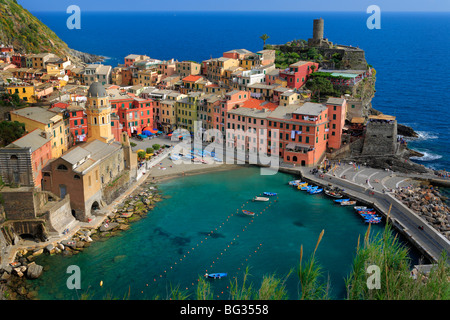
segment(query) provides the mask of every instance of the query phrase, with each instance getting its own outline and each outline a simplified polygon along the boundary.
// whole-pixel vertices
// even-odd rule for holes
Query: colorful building
[[[198,63],[193,61],[183,61],[181,62],[176,62],[176,73],[178,73],[182,79],[190,75],[199,75],[201,72],[201,64]]]
[[[42,179],[43,179],[42,170],[52,158],[52,137],[49,132],[39,129],[35,129],[5,147],[0,149],[0,172],[3,182],[7,184],[14,184],[18,186],[29,186],[41,189]]]
[[[178,128],[182,128],[187,130],[192,133],[197,129],[194,126],[197,120],[198,116],[197,111],[198,113],[198,107],[199,101],[204,94],[203,92],[190,92],[186,97],[181,99],[176,102],[177,126]]]
[[[23,85],[17,84],[19,85],[11,85],[6,87],[6,90],[11,94],[18,94],[19,98],[24,101],[28,103],[33,103],[37,102],[37,98],[34,85],[26,84],[21,84]]]
[[[95,82],[90,85],[87,95],[86,112],[89,129],[87,133],[87,141],[90,142],[95,140],[99,140],[106,143],[110,143],[115,140],[111,130],[111,107],[106,90],[103,85],[98,82]]]
[[[268,143],[267,129],[268,125],[267,120],[273,110],[275,110],[278,106],[272,103],[250,98],[240,106],[227,112],[226,127],[226,142],[227,148],[233,148],[237,150],[255,153],[267,153]]]
[[[36,129],[39,129],[45,131],[51,135],[51,149],[52,158],[57,158],[67,151],[69,146],[68,131],[66,128],[64,120],[62,116],[53,112],[44,109],[39,107],[29,107],[17,110],[10,111],[11,121],[17,121],[25,124],[25,128],[28,133]]]
[[[280,71],[279,77],[284,78],[287,82],[287,86],[291,88],[299,88],[303,86],[309,78],[312,72],[319,70],[318,69],[319,64],[315,62],[307,61],[299,61],[295,63],[290,65],[288,69]]]
[[[213,124],[215,125],[215,129],[220,130],[224,135],[226,127],[227,112],[231,110],[240,106],[246,101],[250,98],[250,92],[246,91],[233,90],[225,94],[225,98],[221,101],[220,106],[213,108],[214,112],[213,113]]]

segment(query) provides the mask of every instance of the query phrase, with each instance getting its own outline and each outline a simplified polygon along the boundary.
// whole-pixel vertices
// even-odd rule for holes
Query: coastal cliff
[[[104,57],[83,53],[69,48],[67,44],[63,41],[49,28],[27,10],[18,4],[16,0],[0,0],[0,44],[13,46],[16,51],[23,53],[31,53],[50,52],[62,57],[67,56],[76,63],[84,64],[99,61]]]

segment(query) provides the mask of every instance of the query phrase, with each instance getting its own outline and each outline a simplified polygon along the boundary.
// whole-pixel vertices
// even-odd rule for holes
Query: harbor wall
[[[386,218],[389,211],[390,205],[392,205],[390,216],[393,226],[402,234],[408,238],[415,247],[431,260],[436,261],[440,258],[440,252],[431,249],[429,245],[433,246],[432,241],[436,243],[446,251],[450,260],[450,242],[439,232],[428,224],[428,223],[398,200],[388,193],[382,193],[366,188],[347,180],[331,176],[324,176],[324,178],[319,178],[313,175],[309,176],[301,175],[303,179],[311,181],[326,188],[328,184],[336,185],[344,189],[343,193],[352,198],[368,205],[372,206]],[[418,231],[430,238],[429,243],[425,244],[419,237]],[[423,226],[423,230],[418,229],[419,226]]]

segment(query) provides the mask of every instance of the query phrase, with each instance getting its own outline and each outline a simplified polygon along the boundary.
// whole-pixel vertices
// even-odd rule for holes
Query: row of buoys
[[[159,277],[154,277],[153,282],[157,282],[158,278],[159,279],[165,278],[168,272],[172,270],[184,260],[190,254],[197,248],[202,244],[204,244],[210,237],[213,233],[224,226],[226,222],[230,221],[230,218],[234,216],[233,212],[232,214],[228,215],[225,221],[223,221],[220,225],[209,232],[204,239],[203,239],[184,254],[183,257],[173,263],[173,265],[169,267],[160,274]],[[257,216],[261,214],[272,205],[269,201],[268,207],[267,205]],[[219,254],[221,255],[231,246],[227,244],[227,247]],[[219,260],[219,256],[211,263],[210,268],[214,265],[216,260]],[[233,239],[230,244],[232,244],[240,235],[236,235]],[[245,231],[247,229],[247,225],[243,227],[242,231]],[[244,208],[248,202],[248,201],[240,207]],[[253,219],[249,222],[249,226],[254,221]],[[196,285],[193,281],[191,285]],[[147,282],[146,286],[148,287],[149,285]],[[206,268],[205,273],[208,272]],[[237,213],[240,211],[237,209]],[[143,291],[140,292],[143,293]]]
[[[185,255],[192,253],[195,249],[195,247],[199,247],[199,245],[204,244],[214,232],[214,230],[216,231],[224,226],[226,222],[227,222],[231,219],[230,218],[234,216],[233,212],[232,214],[228,215],[225,221],[224,221],[217,227],[213,230],[210,231],[204,239],[203,239],[193,247],[192,246],[191,251],[187,251],[183,256],[183,257],[178,260],[179,261],[174,262],[174,264],[165,270],[164,269],[163,273],[153,279],[153,282],[156,282],[158,278],[161,279],[170,271],[174,269],[176,265],[177,265],[183,261],[187,256]],[[244,203],[241,207],[241,208],[246,207]],[[239,209],[237,209],[237,212],[239,212]]]
[[[247,264],[249,259],[261,249],[262,245],[262,243],[261,243],[257,246],[256,250],[253,251],[245,258],[237,269],[234,276],[233,275],[232,279],[236,279],[237,278],[237,274],[242,270],[241,267],[243,268],[245,264]],[[220,294],[224,295],[224,291],[221,291]],[[220,298],[219,294],[218,296],[217,294],[217,298]],[[228,289],[229,289],[229,286],[225,287]]]

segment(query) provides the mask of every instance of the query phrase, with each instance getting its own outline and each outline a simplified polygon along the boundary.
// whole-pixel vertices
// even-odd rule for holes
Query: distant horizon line
[[[205,12],[224,13],[362,13],[367,14],[366,10],[323,10],[319,11],[313,10],[300,10],[296,11],[288,10],[245,10],[167,10],[163,9],[153,10],[138,10],[140,11],[132,10],[93,10],[85,9],[84,12],[101,13],[146,13],[150,12],[173,13],[193,13],[197,12],[201,13]],[[386,10],[382,10],[382,12],[387,13],[422,13],[426,14],[431,13],[436,13],[449,14],[450,10],[448,11],[424,11],[414,10],[406,11]],[[66,12],[59,10],[31,10],[27,9],[30,13],[37,12]]]

